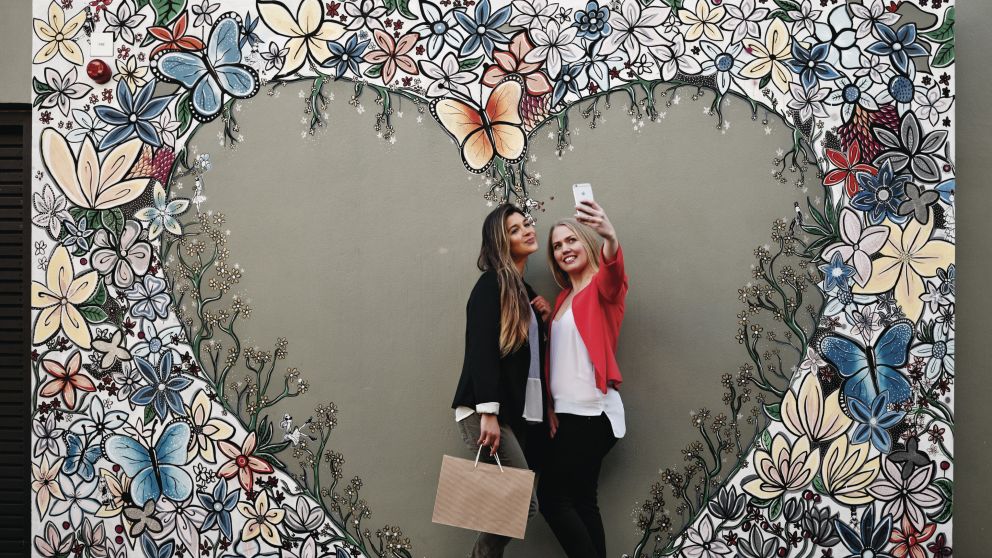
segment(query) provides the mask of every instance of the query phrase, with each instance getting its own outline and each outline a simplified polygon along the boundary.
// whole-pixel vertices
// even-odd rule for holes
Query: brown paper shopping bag
[[[478,463],[478,453],[475,461],[444,455],[441,468],[432,521],[438,523],[472,530],[497,534],[519,539],[524,538],[535,475],[529,470],[484,463]]]

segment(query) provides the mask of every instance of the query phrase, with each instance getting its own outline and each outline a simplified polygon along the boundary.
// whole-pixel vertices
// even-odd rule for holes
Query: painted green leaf
[[[774,500],[769,508],[769,513],[768,517],[769,521],[774,521],[778,519],[781,515],[783,507],[783,497],[780,497]]]
[[[46,93],[51,93],[52,91],[51,87],[47,83],[39,81],[36,77],[32,79],[32,84],[34,92],[39,94]]]
[[[103,227],[116,235],[120,235],[123,229],[124,221],[123,211],[118,208],[107,210],[100,211],[100,222]]]
[[[828,494],[824,484],[821,474],[818,473],[813,479],[812,484],[815,491],[821,494]]]
[[[800,11],[800,4],[792,0],[775,0],[775,4],[781,9],[785,11]]]
[[[942,68],[950,66],[955,61],[955,53],[954,42],[952,41],[941,45],[935,53],[932,66],[936,68]]]
[[[155,414],[154,405],[150,404],[145,407],[143,421],[145,425],[149,424],[155,418]]]
[[[376,78],[381,76],[382,68],[382,64],[377,64],[372,66],[364,72],[364,75],[368,77]]]
[[[760,80],[759,85],[759,89],[763,89],[768,86],[768,85],[771,81],[771,76],[770,74],[765,76]]]
[[[185,10],[186,4],[186,0],[147,0],[153,7],[156,14],[155,26],[165,26],[178,16]]]
[[[52,93],[42,93],[37,96],[34,101],[32,105],[35,109],[36,108],[41,105]]]
[[[467,59],[459,61],[459,69],[465,71],[474,69],[480,65],[484,57],[481,56],[476,58]]]
[[[769,450],[771,447],[772,441],[770,433],[766,429],[762,434],[760,440],[762,449]]]
[[[103,309],[98,306],[84,306],[77,309],[87,322],[96,324],[105,322],[108,318],[107,314]]]
[[[770,15],[770,19],[777,18],[782,20],[786,22],[791,22],[794,20],[789,16],[788,16],[786,11],[781,9],[777,9],[772,11]]]
[[[84,302],[84,305],[89,306],[102,306],[105,302],[107,298],[107,293],[106,288],[101,281],[96,289],[89,299]]]
[[[938,28],[927,32],[921,33],[922,36],[936,42],[944,43],[950,41],[954,38],[955,8],[951,5],[946,12],[943,24]]]
[[[781,422],[781,403],[776,403],[768,405],[764,405],[764,411],[767,416],[773,420],[777,422]]]
[[[387,9],[387,14],[397,11],[406,19],[416,19],[416,16],[409,10],[409,0],[384,0],[384,4]]]
[[[182,136],[188,129],[192,120],[192,110],[189,103],[190,93],[187,91],[181,95],[177,101],[176,107],[176,112],[180,125],[180,126],[177,132],[177,137]]]

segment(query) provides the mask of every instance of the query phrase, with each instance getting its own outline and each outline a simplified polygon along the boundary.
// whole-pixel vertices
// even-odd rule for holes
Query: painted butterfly
[[[113,462],[121,466],[127,475],[132,478],[131,495],[134,502],[140,507],[150,500],[156,501],[162,494],[173,501],[182,501],[189,497],[193,489],[193,482],[191,476],[181,468],[186,464],[191,433],[190,425],[183,421],[176,421],[167,425],[152,448],[147,448],[135,439],[121,435],[108,436],[104,444],[104,454]]]
[[[913,336],[913,325],[908,321],[903,320],[890,325],[882,331],[875,343],[868,348],[853,340],[834,334],[828,334],[820,340],[820,352],[828,362],[834,366],[844,378],[841,389],[845,397],[856,399],[869,407],[878,395],[885,391],[889,391],[889,401],[897,404],[906,401],[911,395],[911,387],[909,381],[898,369],[906,364],[908,357],[908,348]]]
[[[431,113],[458,145],[465,167],[471,172],[482,173],[490,166],[497,155],[510,164],[520,161],[526,152],[526,137],[520,112],[520,104],[523,93],[523,82],[515,76],[511,76],[496,85],[489,97],[484,110],[466,102],[451,98],[444,98],[433,101],[430,106]]]
[[[193,117],[202,122],[211,121],[219,115],[223,106],[225,95],[236,98],[250,98],[259,90],[259,77],[255,70],[241,63],[242,55],[239,41],[241,35],[240,16],[232,12],[220,17],[211,32],[206,47],[206,52],[188,52],[172,50],[161,52],[153,57],[150,64],[153,74],[161,80],[179,84],[190,91],[189,104]]]

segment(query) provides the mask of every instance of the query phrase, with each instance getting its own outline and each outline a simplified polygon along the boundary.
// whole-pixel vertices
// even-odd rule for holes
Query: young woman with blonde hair
[[[533,221],[515,206],[504,204],[492,211],[485,220],[478,266],[482,272],[468,300],[464,363],[452,406],[465,442],[474,458],[480,445],[489,447],[487,460],[498,454],[502,466],[527,468],[526,450],[528,425],[542,423],[545,405],[541,369],[544,354],[545,324],[551,309],[547,301],[536,294],[523,278],[527,258],[539,249]],[[480,533],[472,550],[472,558],[501,557],[510,538],[490,533]],[[531,504],[531,517],[537,512],[536,497]]]
[[[539,481],[538,494],[541,511],[569,558],[606,558],[605,534],[597,502],[598,479],[603,458],[625,433],[624,408],[617,388],[622,380],[616,360],[617,341],[623,317],[628,284],[622,252],[613,226],[602,207],[592,200],[584,200],[577,208],[576,218],[560,220],[550,229],[548,247],[549,265],[557,283],[563,289],[557,298],[551,324],[546,366],[546,384],[549,394],[547,412],[552,440]],[[598,236],[604,241],[600,249]]]

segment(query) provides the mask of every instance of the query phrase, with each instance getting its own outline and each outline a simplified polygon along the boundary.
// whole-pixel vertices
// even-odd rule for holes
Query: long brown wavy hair
[[[500,294],[500,329],[499,344],[502,357],[506,356],[523,346],[528,336],[530,317],[530,308],[527,291],[522,276],[512,260],[509,239],[506,226],[506,219],[513,214],[526,215],[518,208],[509,204],[502,204],[489,213],[484,221],[482,233],[482,243],[477,265],[481,271],[494,271],[497,276]]]

